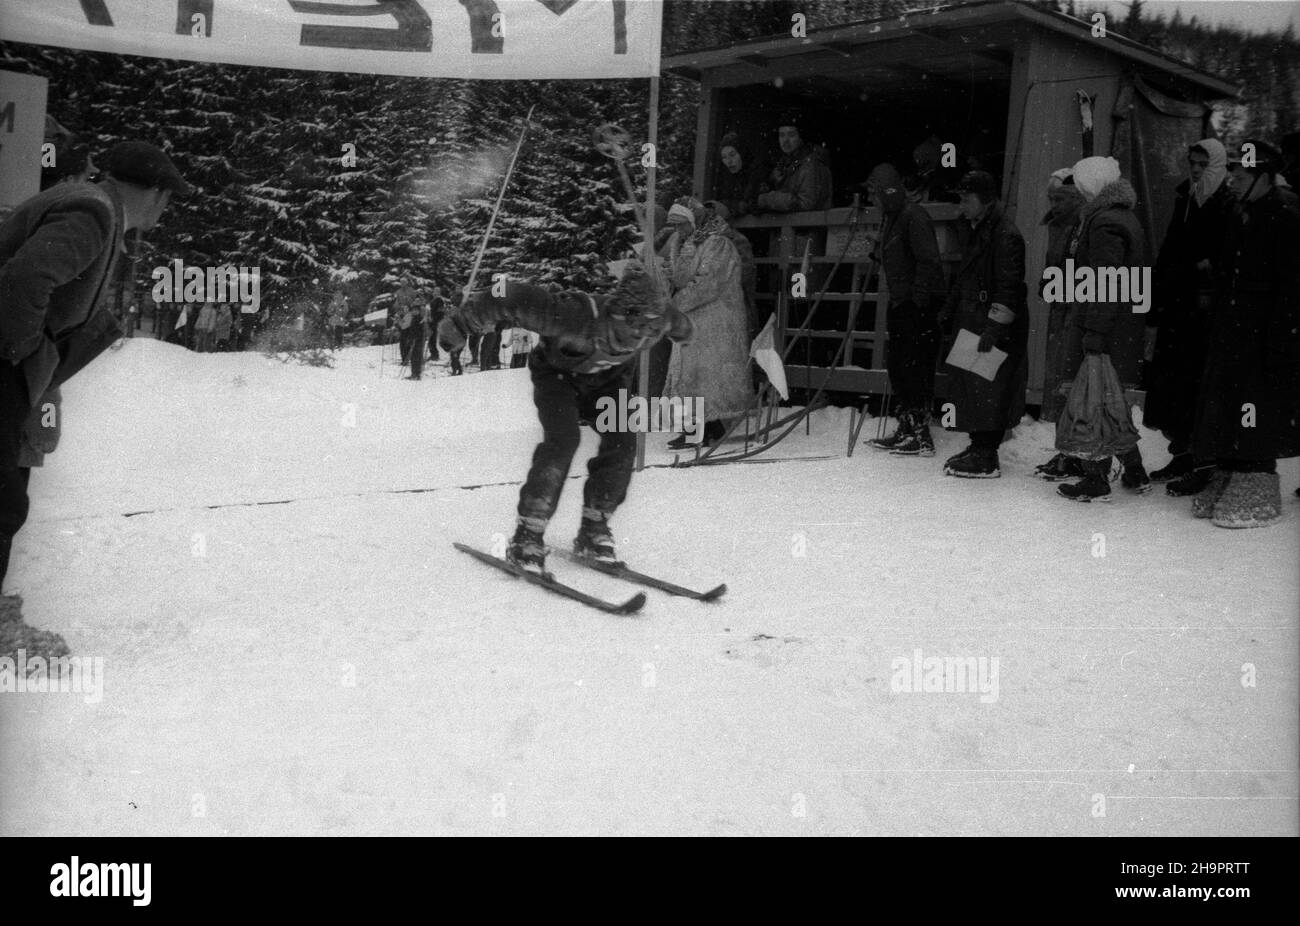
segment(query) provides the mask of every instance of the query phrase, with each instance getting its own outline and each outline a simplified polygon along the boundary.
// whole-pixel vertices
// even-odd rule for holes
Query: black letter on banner
[[[389,51],[420,51],[427,52],[432,50],[432,22],[418,0],[379,0],[374,6],[362,7],[311,0],[288,0],[294,12],[341,16],[364,16],[385,15],[392,16],[398,24],[396,29],[379,29],[358,27],[303,25],[299,44],[310,46]]]
[[[627,54],[626,5],[626,0],[612,0],[614,15],[615,54]],[[562,15],[578,1],[576,0],[536,0],[556,15]]]
[[[471,53],[502,54],[504,49],[504,37],[492,35],[493,18],[500,15],[499,9],[494,0],[459,0],[460,4],[465,7],[469,15],[471,35]]]
[[[113,22],[106,4],[105,0],[79,0],[83,13],[86,17],[88,24],[97,25],[112,26]]]
[[[206,35],[211,36],[212,32],[213,11],[215,0],[177,0],[177,11],[176,34],[191,35],[193,28],[193,21],[192,17],[196,14],[203,14],[206,25]]]

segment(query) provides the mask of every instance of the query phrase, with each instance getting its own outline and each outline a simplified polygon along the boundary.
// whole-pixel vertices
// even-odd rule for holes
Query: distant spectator
[[[833,184],[827,151],[822,146],[813,147],[805,141],[802,114],[791,112],[783,117],[778,126],[778,144],[782,155],[773,168],[757,199],[756,211],[777,212],[815,211],[831,208]]]
[[[231,350],[232,312],[230,304],[226,302],[220,302],[216,308],[213,335],[215,351],[227,351]]]
[[[412,321],[409,329],[410,333],[409,360],[411,368],[409,379],[419,381],[422,377],[426,348],[426,342],[430,335],[427,306],[418,302],[411,307]]]
[[[513,369],[527,367],[528,357],[534,345],[535,337],[533,333],[523,328],[515,326],[509,329],[503,335],[504,340],[507,336],[511,354],[510,367]]]
[[[429,328],[431,335],[428,339],[429,356],[431,361],[438,361],[440,357],[438,347],[437,338],[431,334],[436,331],[438,325],[447,312],[448,304],[439,287],[435,285],[428,300],[429,310]]]
[[[402,365],[408,365],[411,348],[415,335],[412,326],[417,320],[416,308],[419,298],[410,275],[405,275],[394,296],[393,310],[400,333],[399,338],[399,347]]]
[[[334,350],[340,349],[343,345],[343,335],[348,316],[348,297],[341,291],[336,291],[331,299],[328,310],[327,322],[331,335],[331,343]]]
[[[200,352],[210,352],[213,348],[213,341],[217,315],[215,305],[211,302],[204,302],[198,313],[194,326],[195,338],[195,351]]]
[[[764,181],[768,173],[767,165],[753,154],[753,149],[736,133],[726,133],[719,142],[719,154],[722,165],[715,181],[713,198],[723,204],[731,217],[740,217],[754,210]]]

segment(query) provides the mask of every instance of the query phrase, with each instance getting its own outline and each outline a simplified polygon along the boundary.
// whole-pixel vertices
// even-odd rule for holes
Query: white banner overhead
[[[635,78],[659,75],[662,0],[300,0],[4,0],[0,5],[0,39],[131,55],[282,68],[479,79]]]

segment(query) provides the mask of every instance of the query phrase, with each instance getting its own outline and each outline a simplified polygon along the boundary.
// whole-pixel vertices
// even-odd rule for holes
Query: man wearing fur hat
[[[1114,158],[1097,156],[1082,159],[1073,166],[1074,184],[1085,199],[1069,252],[1077,268],[1135,270],[1147,263],[1145,235],[1134,211],[1137,199],[1133,185],[1121,176],[1119,164]],[[1077,374],[1086,354],[1108,354],[1121,383],[1133,387],[1139,383],[1145,342],[1145,318],[1134,311],[1132,302],[1098,301],[1072,304],[1066,322],[1065,362],[1062,368],[1070,378]],[[1084,475],[1077,483],[1058,485],[1058,494],[1073,501],[1107,500],[1110,495],[1111,456],[1080,462]],[[1151,487],[1137,446],[1119,457],[1123,468],[1121,483],[1127,489],[1141,494]]]
[[[1229,161],[1229,184],[1241,207],[1230,220],[1210,327],[1206,365],[1199,385],[1192,448],[1195,459],[1216,461],[1209,483],[1193,499],[1193,514],[1223,528],[1248,528],[1272,525],[1282,518],[1277,459],[1300,455],[1300,260],[1300,198],[1276,182],[1283,158],[1275,148],[1259,140],[1247,140]]]
[[[519,496],[517,527],[505,557],[519,567],[538,574],[545,574],[545,531],[556,508],[580,439],[580,425],[596,425],[599,399],[618,401],[635,392],[633,376],[637,354],[666,337],[681,343],[691,338],[692,323],[672,306],[639,264],[629,265],[613,294],[599,297],[577,292],[554,293],[533,284],[509,281],[502,297],[483,290],[470,294],[457,312],[445,318],[438,328],[439,340],[446,350],[461,350],[470,333],[491,331],[501,322],[537,333],[541,338],[528,363],[539,417],[544,433]],[[636,438],[632,431],[602,431],[596,455],[589,461],[582,520],[574,548],[576,554],[609,563],[617,563],[609,520],[626,495],[634,465]]]

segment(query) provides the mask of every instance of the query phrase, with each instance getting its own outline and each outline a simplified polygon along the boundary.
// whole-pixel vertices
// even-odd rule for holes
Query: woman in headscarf
[[[1080,268],[1091,268],[1094,272],[1109,268],[1123,268],[1125,273],[1136,272],[1146,261],[1145,236],[1134,210],[1137,195],[1131,183],[1122,178],[1118,162],[1114,158],[1097,156],[1078,161],[1073,168],[1074,181],[1085,201],[1080,210],[1079,226],[1071,242],[1070,253],[1077,273]],[[1108,354],[1121,382],[1127,386],[1138,384],[1143,347],[1143,321],[1130,302],[1096,300],[1086,303],[1071,302],[1066,323],[1065,369],[1072,378],[1081,367],[1085,354]],[[1109,500],[1111,457],[1080,460],[1085,475],[1078,482],[1058,485],[1058,494],[1075,501]],[[1141,492],[1150,489],[1150,480],[1144,468],[1139,450],[1135,447],[1119,458],[1123,468],[1121,484],[1130,491]]]
[[[1207,329],[1206,361],[1199,386],[1192,449],[1195,459],[1215,462],[1211,477],[1192,501],[1193,514],[1224,528],[1256,528],[1276,523],[1283,518],[1276,460],[1300,455],[1300,259],[1300,197],[1276,182],[1283,158],[1278,150],[1256,138],[1241,145],[1252,157],[1232,159],[1228,184],[1240,205],[1229,220],[1219,285]]]
[[[1224,146],[1216,139],[1205,139],[1188,148],[1188,178],[1177,187],[1173,214],[1154,268],[1152,309],[1146,321],[1148,367],[1143,425],[1161,431],[1173,456],[1169,464],[1149,474],[1154,482],[1167,482],[1166,491],[1173,496],[1194,495],[1204,487],[1212,474],[1214,461],[1194,462],[1191,446],[1197,390],[1205,360],[1209,326],[1222,249],[1235,201],[1227,182],[1227,156]]]
[[[1050,175],[1047,191],[1049,210],[1039,224],[1047,227],[1048,239],[1044,269],[1057,268],[1063,271],[1084,200],[1074,183],[1073,168],[1061,168]],[[1050,421],[1056,421],[1063,411],[1075,370],[1066,370],[1065,333],[1069,304],[1051,302],[1048,306],[1047,357],[1043,409]],[[1077,458],[1058,453],[1049,461],[1036,467],[1035,474],[1050,482],[1084,475]],[[1040,275],[1040,294],[1047,283]]]
[[[672,306],[692,321],[695,335],[690,344],[674,344],[665,395],[687,399],[702,398],[705,417],[704,442],[709,445],[722,437],[728,421],[748,412],[751,400],[747,311],[743,294],[741,259],[724,219],[706,210],[696,199],[682,200],[669,210],[669,222],[677,228],[682,244],[672,257]],[[688,443],[683,436],[669,445],[679,450]]]
[[[752,148],[744,142],[736,132],[724,134],[719,145],[719,156],[723,166],[716,176],[713,199],[722,203],[731,217],[735,218],[746,214],[754,208],[762,185],[767,174],[767,165],[753,155]]]

